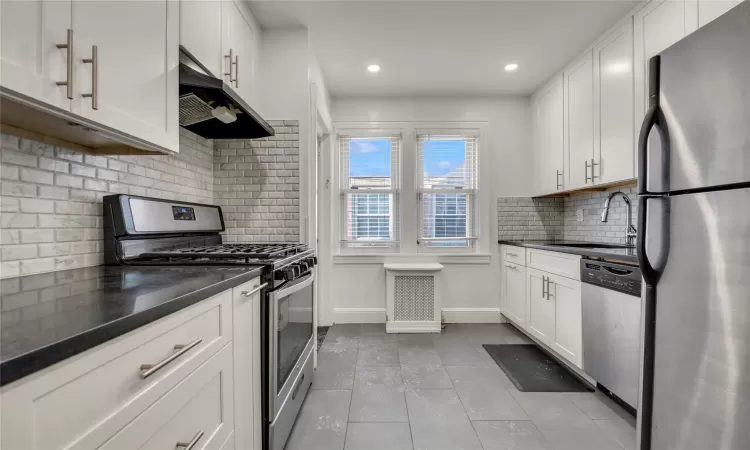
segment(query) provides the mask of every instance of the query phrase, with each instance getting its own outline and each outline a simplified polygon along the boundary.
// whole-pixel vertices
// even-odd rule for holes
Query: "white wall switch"
[[[576,212],[576,216],[577,222],[583,222],[584,218],[583,217],[583,209],[577,209]]]

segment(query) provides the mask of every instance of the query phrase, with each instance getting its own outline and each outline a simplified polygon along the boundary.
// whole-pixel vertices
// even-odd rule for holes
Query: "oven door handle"
[[[312,272],[298,279],[294,280],[296,283],[289,287],[270,292],[270,301],[276,301],[277,299],[286,297],[304,289],[312,285],[314,280]]]

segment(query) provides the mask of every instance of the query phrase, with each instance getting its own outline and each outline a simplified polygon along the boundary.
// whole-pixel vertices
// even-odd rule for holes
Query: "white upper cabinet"
[[[252,103],[254,90],[255,76],[256,41],[255,30],[246,16],[250,16],[251,12],[243,12],[239,4],[232,1],[223,1],[222,6],[222,38],[224,77],[224,81],[228,83],[236,93],[248,103]]]
[[[738,4],[742,2],[742,0],[698,0],[698,23],[699,27],[703,26],[717,18]]]
[[[565,185],[563,158],[563,78],[559,75],[554,78],[535,96],[533,104],[533,125],[537,166],[536,176],[538,181],[537,185],[540,193],[549,193],[564,189]]]
[[[68,44],[68,31],[71,27],[71,2],[62,0],[50,0],[46,1],[0,1],[0,45],[0,85],[21,94],[65,110],[70,110],[69,87],[57,85],[57,82],[68,82],[68,65],[69,49],[56,47]]]
[[[595,166],[594,155],[594,128],[593,93],[594,89],[593,52],[588,51],[564,71],[564,146],[567,168],[567,178],[566,189],[573,189],[593,184],[592,178],[598,177],[598,166]]]
[[[178,73],[179,3],[171,1],[97,1],[75,0],[72,6],[72,23],[75,36],[75,77],[76,91],[72,105],[72,112],[98,123],[121,131],[136,138],[177,151],[179,142],[178,109],[179,80]]]
[[[690,32],[694,31],[697,25],[697,18],[695,18],[695,2],[689,2],[685,0],[653,0],[634,14],[634,47],[635,109],[635,118],[638,130],[647,108],[648,81],[648,72],[647,68],[649,59],[679,41]]]
[[[595,183],[608,183],[634,178],[635,136],[634,132],[633,43],[633,25],[632,18],[608,36],[594,48],[593,54],[594,58],[594,157],[598,162]]]
[[[180,0],[180,44],[214,76],[219,78],[223,77],[222,38],[222,2],[216,1],[194,0]]]

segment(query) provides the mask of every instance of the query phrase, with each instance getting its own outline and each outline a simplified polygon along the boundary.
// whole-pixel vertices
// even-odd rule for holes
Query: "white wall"
[[[484,169],[479,176],[490,178],[488,183],[489,195],[484,196],[482,233],[487,237],[478,251],[490,257],[467,259],[423,255],[406,256],[415,261],[440,260],[445,267],[441,273],[443,309],[446,321],[477,322],[500,321],[499,303],[500,274],[497,242],[497,213],[496,200],[498,196],[528,195],[532,186],[532,163],[529,98],[516,97],[498,97],[477,99],[414,99],[392,98],[360,99],[332,99],[331,112],[334,124],[358,122],[365,124],[372,122],[444,122],[454,124],[458,122],[484,123],[488,134],[480,143],[480,163]],[[340,261],[333,253],[320,252],[327,257],[321,259],[322,283],[319,303],[321,324],[356,322],[383,322],[385,318],[385,274],[381,260],[370,263],[367,257],[357,261]],[[325,209],[337,215],[337,209],[330,206],[337,200],[333,187],[320,195],[322,200],[329,203]],[[332,176],[333,158],[327,159],[323,176]],[[331,234],[326,241],[337,243],[337,237]],[[333,233],[330,225],[325,232]],[[337,219],[330,217],[330,224]]]

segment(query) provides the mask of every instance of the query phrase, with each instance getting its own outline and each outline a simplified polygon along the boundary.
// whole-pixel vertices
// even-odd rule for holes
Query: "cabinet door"
[[[229,54],[231,49],[233,64],[231,68],[232,74],[231,83],[229,75],[225,75],[224,79],[231,87],[238,94],[248,103],[252,103],[255,72],[255,32],[238,5],[233,1],[223,1],[222,6],[223,36],[223,43],[226,74],[230,73],[229,60]]]
[[[555,324],[555,301],[554,297],[546,298],[546,287],[545,278],[550,275],[543,272],[526,267],[526,289],[528,309],[528,324],[527,331],[552,348],[554,342]]]
[[[179,2],[163,0],[143,1],[98,1],[76,0],[73,4],[72,22],[75,35],[76,93],[72,106],[73,113],[132,136],[134,139],[159,145],[168,150],[177,151],[179,138],[178,115]],[[95,64],[82,61],[93,56],[92,46],[98,46],[98,60]],[[93,97],[82,97],[86,93],[97,93],[98,110],[93,108]]]
[[[633,115],[634,102],[633,81],[633,30],[632,19],[622,26],[594,48],[594,75],[595,160],[598,160],[596,183],[609,183],[634,178],[634,157],[635,153]]]
[[[583,368],[582,347],[582,317],[581,282],[554,275],[546,274],[549,278],[549,296],[555,304],[554,333],[554,341],[553,350],[580,368]]]
[[[565,106],[564,115],[565,125],[564,129],[565,135],[564,142],[568,166],[567,189],[573,189],[593,184],[591,180],[593,169],[591,165],[594,154],[593,85],[593,53],[589,51],[572,65],[564,74],[564,98]],[[597,171],[594,175],[599,175]]]
[[[222,3],[217,1],[193,0],[180,0],[180,44],[195,58],[210,71],[212,75],[219,78],[223,77],[222,38]]]
[[[260,425],[261,409],[260,326],[260,314],[261,294],[259,290],[261,282],[259,277],[233,289],[233,315],[234,377],[237,381],[234,392],[235,420],[236,427],[235,434],[236,447],[240,449],[261,450],[261,432]]]
[[[689,8],[694,8],[696,3],[680,0],[652,0],[634,15],[634,56],[635,122],[634,139],[637,139],[641,124],[647,109],[648,81],[648,62],[650,58],[656,55],[686,36],[688,32],[693,30]],[[637,173],[637,160],[634,164],[634,173]]]
[[[67,68],[68,50],[56,48],[58,44],[66,44],[68,31],[71,27],[71,2],[63,0],[35,1],[0,1],[0,86],[65,110],[70,110],[70,101],[67,95],[67,87],[55,83],[68,81]]]
[[[563,76],[557,76],[547,85],[540,92],[537,98],[537,128],[536,132],[537,144],[537,176],[539,180],[539,187],[541,195],[564,189],[563,156]]]
[[[698,26],[701,27],[712,21],[731,9],[732,8],[744,0],[698,0]]]
[[[527,324],[527,309],[526,280],[525,267],[515,264],[514,263],[503,263],[503,284],[502,291],[504,299],[504,314],[519,325],[526,328]]]

